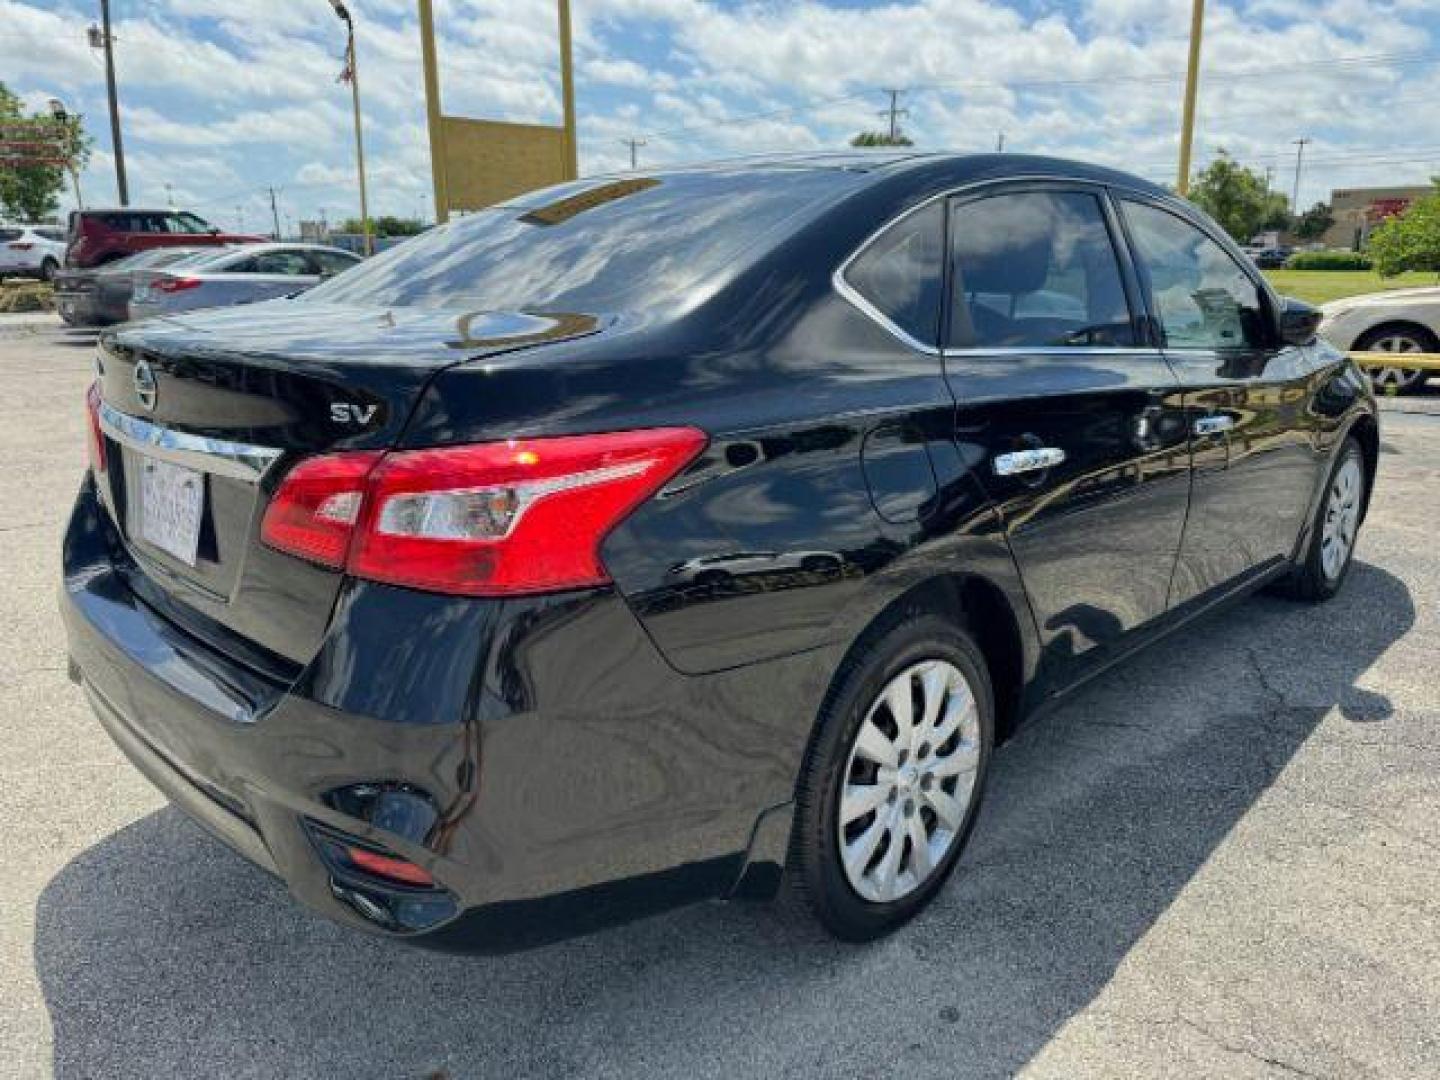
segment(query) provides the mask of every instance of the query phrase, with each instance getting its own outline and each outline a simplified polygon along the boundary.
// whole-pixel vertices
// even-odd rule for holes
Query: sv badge
[[[376,416],[379,406],[374,404],[364,406],[343,402],[333,402],[330,406],[330,419],[337,424],[363,425],[367,424]]]

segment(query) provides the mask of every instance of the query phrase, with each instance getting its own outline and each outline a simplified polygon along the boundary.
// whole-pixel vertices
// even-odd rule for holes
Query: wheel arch
[[[1386,332],[1394,333],[1399,332],[1413,333],[1429,343],[1431,350],[1440,350],[1440,335],[1435,330],[1416,320],[1404,318],[1390,318],[1378,322],[1365,328],[1355,335],[1353,348],[1360,350],[1360,343],[1367,339]]]
[[[1378,467],[1378,458],[1380,449],[1378,424],[1376,418],[1369,413],[1363,413],[1350,425],[1346,436],[1353,436],[1360,445],[1364,460],[1365,474],[1365,486],[1362,509],[1362,520],[1367,515]]]
[[[940,572],[914,584],[873,615],[854,638],[837,670],[821,711],[821,716],[849,666],[850,658],[908,614],[918,611],[938,614],[965,630],[975,641],[985,659],[994,694],[996,744],[1002,743],[1017,729],[1024,716],[1026,673],[1029,668],[1022,618],[1028,618],[1028,612],[1019,611],[1003,588],[988,578],[974,573]]]

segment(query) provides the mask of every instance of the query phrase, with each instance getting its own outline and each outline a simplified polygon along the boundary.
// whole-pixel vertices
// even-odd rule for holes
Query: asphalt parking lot
[[[1318,608],[1258,596],[1159,645],[1027,730],[997,758],[991,798],[955,880],[920,922],[874,947],[843,946],[778,922],[767,907],[709,905],[499,960],[435,955],[345,932],[293,905],[280,887],[184,820],[120,757],[69,682],[55,598],[61,530],[84,463],[83,391],[91,371],[92,338],[45,325],[0,326],[0,609],[7,629],[0,643],[0,817],[8,828],[0,903],[0,1076],[118,1077],[995,1076],[1435,1077],[1440,1074],[1440,556],[1440,392],[1386,404],[1379,487],[1345,594]]]

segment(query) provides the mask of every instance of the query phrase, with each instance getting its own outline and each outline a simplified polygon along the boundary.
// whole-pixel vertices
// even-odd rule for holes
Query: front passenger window
[[[1265,345],[1264,308],[1259,288],[1221,246],[1194,225],[1174,214],[1147,204],[1124,199],[1123,209],[1140,263],[1168,348],[1215,349],[1261,348]]]

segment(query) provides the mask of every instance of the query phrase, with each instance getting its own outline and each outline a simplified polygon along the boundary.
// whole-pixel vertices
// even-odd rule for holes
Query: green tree
[[[68,164],[21,164],[11,161],[0,164],[0,209],[6,216],[25,221],[41,221],[58,211],[60,194],[65,186],[67,169],[78,172],[88,162],[91,144],[78,117],[68,117],[62,122],[46,113],[27,113],[16,95],[0,82],[0,127],[7,129],[0,140],[13,142],[52,141],[60,153],[67,158]]]
[[[424,223],[417,219],[385,215],[371,219],[372,233],[378,237],[395,237],[416,235],[424,230]],[[340,232],[358,234],[363,231],[360,219],[350,218],[345,220],[339,230]]]
[[[1367,248],[1377,272],[1383,277],[1390,277],[1408,271],[1440,272],[1440,177],[1432,179],[1436,190],[1431,194],[1415,201],[1403,214],[1392,217],[1381,223],[1370,235]]]
[[[885,132],[865,131],[858,134],[850,140],[850,145],[854,147],[866,148],[892,146],[913,146],[913,140],[899,131],[893,137]]]
[[[1295,221],[1294,230],[1296,237],[1303,241],[1317,241],[1333,226],[1335,220],[1329,204],[1321,201],[1302,213]]]
[[[1291,223],[1284,196],[1267,190],[1263,176],[1237,162],[1222,148],[1214,161],[1192,178],[1188,198],[1211,216],[1239,243],[1245,243],[1263,229],[1287,229]]]

